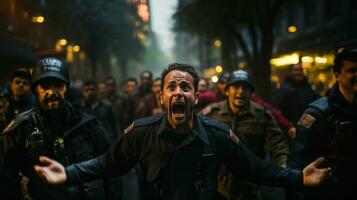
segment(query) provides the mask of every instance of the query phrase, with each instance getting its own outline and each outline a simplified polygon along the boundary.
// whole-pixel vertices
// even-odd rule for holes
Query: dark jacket
[[[18,175],[20,172],[24,175],[29,178],[28,189],[30,195],[34,200],[63,199],[104,199],[104,192],[103,181],[80,183],[76,185],[70,186],[65,185],[61,186],[52,186],[45,183],[38,177],[33,168],[39,154],[48,156],[60,162],[65,165],[71,164],[87,160],[97,156],[105,152],[108,146],[108,142],[105,137],[104,130],[93,116],[79,113],[69,104],[66,104],[62,115],[55,123],[51,124],[41,111],[37,108],[20,114],[13,120],[0,136],[0,199],[19,199],[21,195],[19,188]],[[41,141],[31,136],[36,127],[43,132],[43,142],[35,143]],[[40,147],[35,145],[40,143]],[[32,149],[32,145],[37,147]]]
[[[340,92],[337,83],[324,98],[322,97],[310,104],[308,108],[304,113],[298,122],[296,138],[292,141],[291,152],[288,161],[289,166],[298,169],[302,169],[304,165],[317,158],[322,155],[327,158],[326,166],[330,166],[332,170],[331,176],[325,183],[318,187],[314,188],[306,189],[302,199],[333,199],[351,199],[352,195],[355,197],[353,185],[351,181],[357,179],[356,164],[357,154],[355,149],[357,138],[357,106],[349,104]]]
[[[282,111],[283,115],[287,117],[289,121],[295,124],[298,120],[301,115],[307,107],[309,103],[313,102],[315,100],[319,97],[312,89],[306,78],[301,82],[297,82],[293,80],[289,75],[284,81],[281,87],[278,91],[276,98],[276,102],[272,102]]]
[[[94,159],[67,167],[66,171],[69,183],[76,183],[95,179],[104,176],[120,176],[125,174],[134,166],[139,163],[143,171],[145,179],[149,184],[147,199],[194,200],[200,199],[205,200],[215,199],[219,168],[223,162],[235,175],[245,180],[261,184],[266,184],[278,186],[295,187],[302,186],[302,172],[281,168],[271,163],[259,159],[252,154],[236,137],[230,136],[230,129],[225,125],[215,120],[197,115],[192,129],[183,141],[178,143],[177,136],[172,130],[165,115],[158,116],[136,120],[124,136],[117,141],[106,154]]]
[[[111,104],[104,101],[98,101],[92,105],[90,106],[85,104],[85,103],[82,99],[80,103],[78,103],[82,111],[94,116],[99,120],[105,129],[107,134],[107,138],[109,139],[110,143],[114,142],[114,140],[118,138],[122,133],[122,129],[120,126],[121,123],[119,124]]]

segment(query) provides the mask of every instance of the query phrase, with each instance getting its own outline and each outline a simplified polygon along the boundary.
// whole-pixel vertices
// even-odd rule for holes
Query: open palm
[[[41,165],[35,165],[34,168],[37,173],[42,179],[50,184],[62,184],[66,182],[67,178],[64,167],[59,163],[56,161],[44,156],[41,156],[39,159]]]

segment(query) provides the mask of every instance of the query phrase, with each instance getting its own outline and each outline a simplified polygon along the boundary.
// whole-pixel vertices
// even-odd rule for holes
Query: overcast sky
[[[170,52],[173,46],[174,42],[174,35],[171,29],[173,25],[173,23],[172,16],[176,9],[177,4],[177,0],[150,0],[150,3],[152,26],[153,31],[157,34],[157,38],[159,39],[161,49],[165,52]],[[170,54],[167,56],[171,56]]]

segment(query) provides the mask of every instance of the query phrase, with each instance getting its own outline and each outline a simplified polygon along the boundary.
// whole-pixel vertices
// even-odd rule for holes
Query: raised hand
[[[323,157],[320,157],[314,161],[304,168],[303,173],[303,181],[305,186],[315,186],[319,185],[323,181],[327,174],[328,174],[332,171],[331,170],[330,168],[323,168],[319,169],[318,166],[322,164],[325,160]]]
[[[39,160],[41,165],[35,165],[34,168],[38,175],[45,181],[50,184],[62,184],[66,182],[67,178],[64,167],[59,163],[56,161],[44,156],[40,156]]]

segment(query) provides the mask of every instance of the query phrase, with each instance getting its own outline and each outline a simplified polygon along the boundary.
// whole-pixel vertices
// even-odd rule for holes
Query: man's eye
[[[169,85],[168,88],[170,90],[174,90],[175,89],[175,85]]]
[[[190,90],[191,87],[188,85],[184,84],[181,86],[182,90],[186,91]]]

